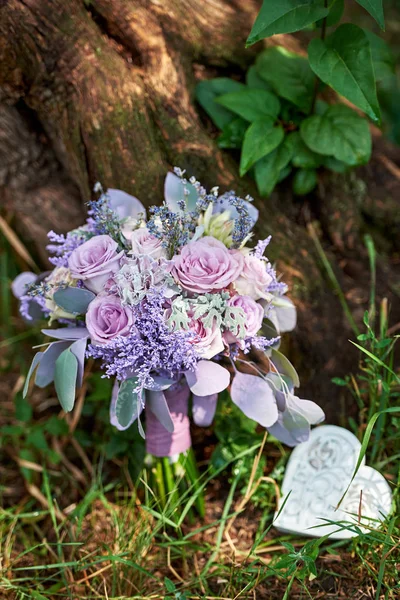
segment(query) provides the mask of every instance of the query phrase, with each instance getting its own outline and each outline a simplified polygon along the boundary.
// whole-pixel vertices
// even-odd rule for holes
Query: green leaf
[[[68,426],[65,420],[61,419],[54,415],[52,415],[46,422],[44,425],[44,429],[51,435],[58,436],[66,435],[69,430]]]
[[[347,106],[339,104],[330,106],[323,115],[314,115],[304,120],[299,129],[303,140],[309,148],[315,152],[328,156],[332,156],[349,165],[354,166],[367,163],[371,154],[371,137],[368,122]]]
[[[256,64],[259,75],[272,86],[276,94],[288,100],[297,106],[304,112],[308,113],[311,109],[315,78],[307,59],[282,47],[275,46],[264,51],[257,57]]]
[[[297,131],[289,134],[288,136],[288,142],[292,149],[292,163],[295,167],[307,169],[318,168],[323,160],[322,156],[312,151],[304,142],[301,137],[300,133]]]
[[[262,79],[258,73],[256,65],[252,65],[247,71],[246,76],[246,83],[249,88],[258,89],[264,89],[271,92],[272,88],[271,85],[267,83],[264,79]]]
[[[248,127],[248,122],[241,118],[238,118],[225,125],[221,134],[218,138],[217,143],[220,148],[236,149],[241,147],[245,133]]]
[[[386,78],[392,76],[395,72],[395,62],[393,54],[387,43],[380,37],[367,30],[363,30],[369,40],[376,81],[381,81]]]
[[[138,416],[140,405],[140,399],[136,392],[134,391],[138,383],[137,377],[133,377],[122,382],[119,391],[115,407],[115,414],[116,420],[120,427],[124,429],[128,428]]]
[[[35,428],[29,432],[26,438],[26,443],[28,446],[32,446],[38,450],[44,451],[48,450],[48,445],[43,432],[43,429],[39,428]]]
[[[333,157],[329,156],[324,156],[323,159],[322,163],[324,167],[329,169],[337,173],[345,173],[349,168],[349,166]]]
[[[36,461],[36,457],[34,453],[31,449],[26,448],[22,448],[19,453],[19,457],[23,460],[28,462],[35,463]],[[31,468],[24,466],[20,466],[21,473],[26,481],[30,483],[32,482],[34,476],[34,472]]]
[[[195,94],[197,100],[204,110],[217,126],[221,129],[236,117],[234,113],[217,104],[214,99],[221,95],[231,92],[239,91],[245,88],[244,84],[228,78],[214,78],[216,79],[207,80],[199,82],[196,87]]]
[[[75,395],[78,366],[78,362],[75,356],[71,351],[69,347],[63,351],[56,361],[55,366],[55,372],[54,383],[58,398],[62,407],[65,412],[68,412],[72,410],[75,402]]]
[[[315,169],[300,169],[296,171],[293,180],[293,191],[295,195],[305,195],[309,193],[316,187],[317,183],[317,174]]]
[[[343,15],[344,9],[344,0],[333,0],[329,8],[329,13],[326,19],[326,26],[330,27],[337,24],[341,19]],[[323,26],[323,19],[317,23],[318,28]]]
[[[176,587],[174,583],[167,577],[165,577],[164,580],[164,585],[167,592],[172,593],[176,592]]]
[[[17,393],[15,399],[15,417],[17,421],[26,422],[30,421],[32,417],[32,407],[30,403],[23,397],[21,393]]]
[[[367,37],[362,29],[352,24],[343,24],[338,27],[334,33],[325,40],[317,39],[312,40],[308,48],[308,53],[310,65],[314,72],[321,80],[362,110],[375,121],[380,121],[380,111],[376,93],[376,86],[370,45]]]
[[[385,25],[383,7],[383,0],[355,0],[364,8],[365,8],[376,21],[382,30],[385,30]]]
[[[280,102],[276,95],[266,90],[252,89],[246,89],[244,90],[223,95],[217,98],[216,102],[248,121],[252,122],[259,118],[267,116],[276,119],[279,113],[280,107]]]
[[[276,34],[289,33],[298,31],[328,15],[329,10],[321,0],[279,0],[278,2],[269,0],[264,0],[263,4],[250,33],[246,43],[247,47],[262,39]]]
[[[284,131],[281,126],[275,127],[273,118],[268,117],[264,117],[253,122],[247,130],[245,135],[242,149],[240,167],[240,176],[242,176],[261,158],[274,150],[280,143],[284,136]]]
[[[280,171],[279,176],[277,183],[279,183],[288,177],[289,175],[292,171],[292,167],[289,165]]]
[[[257,162],[254,168],[255,177],[258,189],[262,196],[269,196],[278,182],[282,170],[287,166],[291,159],[292,155],[292,148],[288,143],[286,137],[277,148]]]

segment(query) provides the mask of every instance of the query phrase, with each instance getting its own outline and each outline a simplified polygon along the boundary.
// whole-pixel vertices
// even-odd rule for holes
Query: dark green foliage
[[[343,24],[338,27],[335,32],[325,40],[317,39],[312,40],[308,48],[308,56],[310,65],[315,74],[325,83],[358,107],[375,121],[380,121],[380,112],[377,99],[375,80],[370,43],[366,34],[362,29],[352,24]]]
[[[220,148],[241,150],[240,176],[249,173],[255,180],[261,196],[269,196],[276,185],[293,173],[292,185],[295,195],[306,195],[317,186],[319,169],[325,169],[344,174],[348,169],[368,163],[371,155],[371,135],[367,117],[379,124],[381,119],[376,82],[390,82],[394,72],[394,60],[388,47],[380,37],[351,23],[340,24],[344,10],[344,0],[265,0],[247,41],[248,45],[277,34],[314,29],[317,35],[308,45],[308,58],[279,46],[272,46],[261,52],[246,74],[246,84],[226,78],[219,78],[200,82],[196,89],[196,99],[222,132],[217,141]],[[319,97],[327,86],[365,113],[364,117],[345,104],[328,104]],[[357,0],[372,16],[384,29],[382,0]]]

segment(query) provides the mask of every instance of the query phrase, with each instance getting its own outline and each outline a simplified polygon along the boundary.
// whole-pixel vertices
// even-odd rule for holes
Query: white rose
[[[266,269],[266,262],[247,252],[244,257],[244,267],[238,279],[234,282],[234,286],[240,296],[249,296],[255,300],[263,298],[267,300],[271,299],[271,294],[266,291],[273,279]]]

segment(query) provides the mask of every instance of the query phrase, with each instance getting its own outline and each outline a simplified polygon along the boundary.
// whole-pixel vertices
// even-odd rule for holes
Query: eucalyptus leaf
[[[274,127],[274,120],[269,117],[264,117],[253,122],[247,130],[245,135],[242,149],[240,167],[240,175],[242,176],[260,159],[271,152],[280,144],[284,137],[284,129],[280,126]]]
[[[297,106],[304,112],[308,113],[311,109],[315,79],[314,75],[307,59],[280,46],[275,46],[264,51],[257,57],[256,64],[259,75],[271,85],[276,94],[288,100]]]
[[[365,8],[376,21],[382,30],[385,30],[385,25],[383,7],[383,0],[355,0],[364,8]]]
[[[69,313],[76,315],[85,314],[90,303],[95,297],[94,293],[86,289],[74,287],[59,288],[54,294],[53,297],[54,302],[61,308]]]
[[[312,40],[308,48],[308,55],[311,68],[320,79],[362,110],[375,121],[380,121],[380,111],[377,98],[374,71],[370,43],[364,31],[358,26],[348,23],[338,26],[335,32],[324,40],[318,39]]]
[[[75,356],[77,360],[78,364],[77,383],[76,381],[77,388],[82,386],[84,371],[85,355],[86,354],[87,338],[83,338],[75,341],[70,347],[71,351]]]
[[[24,386],[23,391],[23,398],[25,398],[27,394],[29,387],[30,380],[34,371],[39,364],[44,354],[44,352],[39,352],[35,354],[35,355],[30,366],[28,373],[26,377]]]
[[[248,127],[248,122],[241,118],[236,118],[225,126],[221,134],[218,138],[217,142],[219,147],[227,149],[237,149],[241,148],[245,133]]]
[[[279,180],[280,175],[282,171],[289,163],[292,157],[292,147],[288,143],[286,137],[278,147],[270,153],[255,163],[254,172],[257,185],[259,191],[262,196],[269,196],[272,191]]]
[[[60,340],[67,340],[72,341],[84,338],[88,338],[89,334],[88,330],[84,327],[63,327],[56,329],[41,329],[42,333],[47,336],[53,338]]]
[[[307,146],[313,151],[327,156],[331,156],[349,165],[354,166],[367,163],[371,154],[371,136],[368,122],[354,111],[345,105],[338,104],[330,106],[323,115],[314,115],[304,120],[300,128],[301,137]]]
[[[172,420],[170,412],[164,393],[161,391],[146,390],[146,406],[148,405],[151,411],[156,417],[163,427],[170,433],[174,433],[174,424]]]
[[[289,360],[282,353],[277,350],[273,349],[271,354],[271,358],[272,362],[280,374],[287,376],[292,380],[295,387],[299,387],[300,383],[298,375],[295,369]]]
[[[199,103],[218,128],[222,130],[227,124],[235,118],[234,113],[219,105],[214,100],[219,96],[227,93],[239,91],[245,89],[245,85],[232,79],[221,77],[202,81],[197,84],[195,92],[196,98]]]
[[[237,372],[233,379],[231,387],[231,397],[234,404],[249,418],[254,420],[264,427],[270,427],[278,420],[278,410],[274,393],[269,384],[261,377]]]
[[[276,119],[280,110],[280,102],[276,95],[268,91],[250,88],[237,92],[222,95],[216,99],[216,102],[248,121],[252,122],[259,118],[267,116]]]
[[[73,408],[75,402],[76,384],[78,369],[78,362],[76,358],[69,348],[65,349],[57,359],[55,364],[54,383],[58,398],[62,407],[65,412],[70,412]]]
[[[273,2],[270,0],[264,0],[263,4],[250,33],[245,46],[249,46],[264,38],[277,34],[296,32],[327,16],[330,11],[321,0],[281,0]]]
[[[300,196],[305,195],[309,193],[316,187],[317,183],[317,174],[315,169],[300,169],[296,171],[293,180],[293,190],[294,194]]]
[[[138,417],[142,409],[142,405],[141,400],[137,393],[134,391],[138,384],[138,379],[134,377],[121,382],[115,404],[115,424],[119,430],[124,430],[130,427],[132,424]]]
[[[44,353],[37,370],[35,380],[35,384],[39,387],[43,388],[50,384],[54,380],[56,361],[63,351],[70,347],[71,342],[58,341],[56,342],[52,342],[47,348]]]

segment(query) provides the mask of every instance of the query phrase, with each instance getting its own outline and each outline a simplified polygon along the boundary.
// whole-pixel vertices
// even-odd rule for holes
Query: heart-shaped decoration
[[[354,472],[361,447],[360,442],[351,432],[343,428],[331,425],[325,425],[312,430],[308,441],[301,444],[294,449],[288,462],[282,486],[282,497],[275,517],[274,526],[281,531],[315,537],[321,537],[328,534],[330,538],[345,539],[358,535],[351,524],[356,524],[366,531],[365,526],[377,527],[376,521],[383,521],[391,510],[392,496],[391,489],[383,476],[376,470],[365,465],[365,459],[339,508],[336,508],[348,485]],[[339,525],[326,524],[326,521],[346,522],[348,529],[341,529]]]

